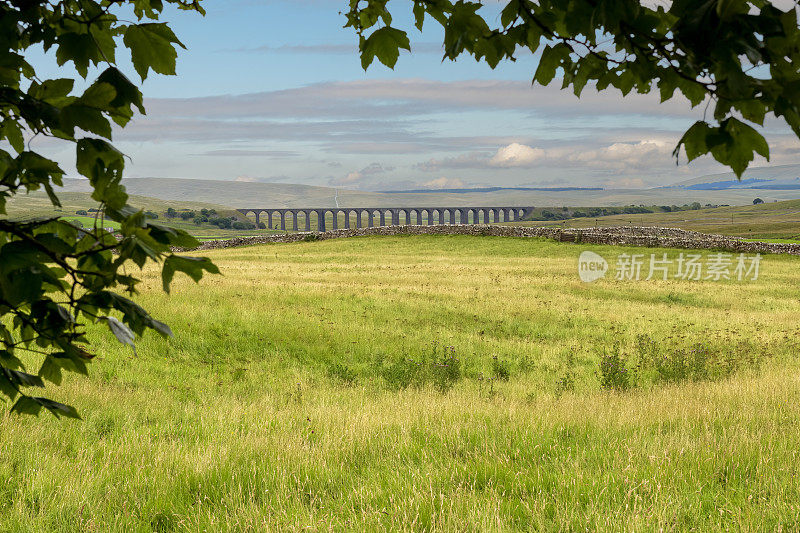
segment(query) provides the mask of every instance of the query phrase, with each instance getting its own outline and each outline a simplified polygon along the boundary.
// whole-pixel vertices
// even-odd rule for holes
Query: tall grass
[[[175,339],[144,338],[136,356],[93,330],[99,355],[88,379],[71,376],[55,394],[75,402],[86,420],[78,423],[0,417],[0,531],[79,531],[457,530],[494,531],[545,529],[683,530],[800,529],[800,382],[797,362],[798,258],[766,256],[760,279],[754,283],[673,281],[580,283],[575,267],[581,247],[535,240],[461,237],[401,237],[337,240],[212,251],[225,276],[205,279],[199,286],[180,280],[169,298],[160,293],[157,273],[148,271],[141,302],[175,329]],[[688,354],[700,342],[716,355],[742,349],[762,362],[698,379],[671,379],[662,377],[654,363],[638,374],[636,361],[652,354]],[[601,389],[601,360],[616,347],[634,376],[626,391]],[[398,381],[386,370],[395,364],[412,376]],[[615,254],[624,249],[593,247],[600,254]]]

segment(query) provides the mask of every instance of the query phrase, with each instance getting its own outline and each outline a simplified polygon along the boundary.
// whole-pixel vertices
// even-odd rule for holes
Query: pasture
[[[574,245],[531,239],[455,236],[357,238],[207,251],[224,273],[195,283],[177,278],[171,297],[161,293],[158,272],[147,269],[139,302],[174,329],[174,339],[145,336],[134,354],[98,328],[91,331],[97,356],[88,378],[68,374],[62,387],[48,392],[77,406],[83,422],[20,418],[3,414],[0,420],[0,531],[159,531],[388,530],[523,531],[535,529],[687,530],[800,529],[800,330],[800,257],[763,256],[756,281],[616,281],[612,275],[587,285],[578,279],[577,257],[585,248],[612,260],[620,253],[677,254],[681,251]],[[628,373],[621,378],[613,364],[622,365]]]
[[[672,227],[701,232],[762,240],[766,239],[787,242],[797,242],[800,238],[800,200],[788,200],[754,205],[730,206],[671,212],[611,215],[595,218],[575,218],[561,222],[553,223],[532,221],[520,223],[527,225],[555,225],[573,228],[600,226],[649,226]]]

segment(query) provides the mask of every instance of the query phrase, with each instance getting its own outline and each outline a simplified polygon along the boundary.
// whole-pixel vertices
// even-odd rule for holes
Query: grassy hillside
[[[309,207],[335,207],[337,202],[341,207],[461,206],[596,206],[690,204],[696,201],[701,203],[737,205],[750,204],[757,195],[767,201],[793,199],[800,197],[800,190],[772,190],[768,191],[748,190],[698,191],[678,188],[576,191],[528,191],[504,190],[489,192],[451,193],[433,191],[429,193],[380,193],[301,185],[276,183],[261,183],[163,178],[126,179],[124,183],[131,194],[158,198],[176,202],[202,202],[236,208]],[[65,180],[67,191],[87,192],[88,185],[85,180]]]
[[[1,416],[0,430],[0,531],[24,531],[427,530],[799,530],[800,477],[797,473],[800,444],[800,367],[797,356],[800,309],[800,257],[765,256],[757,282],[661,281],[580,283],[576,269],[578,253],[588,248],[608,258],[643,250],[485,237],[398,237],[349,239],[221,250],[209,253],[224,273],[196,285],[179,278],[170,297],[161,294],[158,273],[149,269],[139,302],[170,323],[177,336],[167,341],[149,335],[138,345],[138,358],[94,329],[89,332],[98,355],[89,378],[70,376],[54,397],[74,400],[86,420],[80,423]],[[600,380],[619,369],[618,354],[628,371],[629,390],[604,391]]]
[[[97,206],[97,202],[93,200],[88,192],[58,192],[63,208],[59,210],[53,207],[47,195],[42,191],[37,191],[29,194],[16,196],[8,202],[8,217],[17,218],[51,216],[74,216],[77,210],[86,210]],[[160,213],[164,212],[170,207],[177,209],[189,209],[198,210],[205,208],[227,213],[230,209],[220,205],[211,203],[173,201],[144,196],[131,195],[129,203],[138,208],[147,209]]]
[[[615,215],[593,218],[577,218],[555,223],[533,222],[522,222],[526,225],[555,225],[569,227],[615,226],[624,225],[673,227],[707,233],[715,233],[741,237],[800,240],[800,199],[766,204],[683,211],[666,213]]]
[[[758,179],[763,180],[773,180],[781,182],[789,182],[796,181],[800,173],[800,165],[796,164],[778,165],[767,167],[752,167],[747,169],[741,177],[742,180]],[[700,184],[731,181],[737,181],[736,175],[732,172],[726,172],[703,176],[679,182],[674,185],[682,187]]]
[[[800,199],[752,205],[701,209],[664,213],[625,215],[615,215],[593,218],[580,218],[550,223],[538,221],[527,222],[523,224],[542,225],[562,225],[566,227],[580,227],[624,225],[667,226],[704,232],[763,239],[800,239]],[[245,231],[239,230],[223,230],[206,224],[199,227],[190,221],[168,220],[162,216],[169,206],[179,210],[215,209],[221,216],[241,215],[234,210],[218,204],[159,199],[135,195],[130,198],[133,205],[161,214],[160,222],[179,227],[202,238],[218,238],[265,233],[273,233],[278,230]],[[79,210],[97,206],[87,193],[77,192],[61,193],[63,209],[55,210],[44,193],[37,192],[17,198],[9,203],[9,216],[22,218],[37,216],[63,216],[69,219],[81,218],[74,214]],[[299,220],[300,229],[305,229],[305,219],[301,216]],[[344,227],[344,217],[340,215],[339,226]],[[555,208],[546,208],[561,213],[561,207]],[[292,229],[291,220],[287,220],[287,228]],[[356,219],[354,215],[350,222],[354,227]],[[277,219],[272,225],[278,227]],[[327,226],[331,226],[330,215]],[[312,230],[316,223],[314,218]]]

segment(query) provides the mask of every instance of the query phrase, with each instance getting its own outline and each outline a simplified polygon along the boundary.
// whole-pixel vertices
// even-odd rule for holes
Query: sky
[[[703,116],[702,106],[694,109],[678,98],[660,105],[656,95],[620,96],[618,92],[586,90],[580,100],[556,83],[546,87],[530,84],[538,58],[528,53],[493,70],[465,55],[456,62],[442,61],[441,30],[432,24],[421,33],[411,26],[410,2],[391,2],[396,25],[409,31],[413,52],[403,53],[393,71],[375,61],[366,73],[361,67],[352,30],[343,28],[347,0],[204,0],[207,16],[169,10],[164,17],[187,48],[179,53],[177,76],[153,76],[143,83],[147,116],[138,116],[126,129],[115,131],[114,144],[131,158],[125,171],[129,177],[166,177],[292,183],[367,190],[399,190],[497,186],[638,188],[670,184],[701,175],[727,170],[708,157],[677,165],[671,153],[684,130]],[[771,164],[799,163],[800,144],[788,129],[773,119],[764,129],[772,149]],[[67,169],[74,168],[73,147],[38,139],[33,146],[51,154]],[[31,61],[43,77],[63,76],[50,57],[40,54]],[[121,60],[120,67],[134,80],[139,80],[130,64]]]

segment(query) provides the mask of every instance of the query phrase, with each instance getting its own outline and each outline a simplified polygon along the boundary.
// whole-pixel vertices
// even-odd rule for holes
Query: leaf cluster
[[[206,272],[219,272],[209,259],[179,256],[173,253],[173,247],[194,247],[199,243],[187,233],[154,223],[145,213],[127,205],[128,196],[121,182],[126,158],[111,143],[113,128],[126,126],[136,112],[145,113],[141,91],[116,65],[117,48],[125,47],[142,81],[150,73],[175,74],[176,47],[183,46],[165,22],[157,22],[166,4],[203,13],[198,2],[185,0],[66,0],[60,1],[13,0],[0,2],[0,141],[6,141],[11,150],[0,149],[0,397],[13,401],[12,412],[37,415],[43,408],[58,416],[79,417],[74,407],[28,392],[33,388],[43,388],[46,382],[61,385],[63,371],[84,374],[93,358],[85,328],[87,322],[103,322],[120,342],[131,344],[148,329],[171,336],[169,326],[157,320],[132,300],[140,280],[126,270],[153,261],[162,263],[163,288],[168,291],[175,272],[184,272],[197,281]],[[60,206],[56,189],[65,174],[58,163],[30,149],[31,141],[38,136],[53,137],[76,146],[76,171],[89,180],[97,206],[94,228],[83,228],[59,219],[18,221],[6,217],[6,200],[23,192],[45,189],[54,206]],[[59,65],[71,64],[88,83],[84,91],[75,92],[75,78],[40,79],[26,57],[34,46],[54,55]],[[104,230],[104,218],[119,222],[120,230],[114,233]],[[28,370],[22,361],[39,360],[38,369]],[[133,13],[136,23],[120,19],[117,13]]]
[[[800,137],[800,32],[796,7],[784,12],[767,0],[675,0],[667,4],[635,0],[505,0],[498,16],[481,2],[457,0],[414,0],[412,10],[416,26],[420,31],[429,19],[444,29],[443,58],[453,60],[465,53],[494,67],[504,60],[514,60],[521,51],[541,56],[532,81],[546,86],[558,78],[578,96],[590,84],[600,91],[613,87],[623,94],[657,92],[663,102],[681,93],[693,107],[705,104],[703,117],[681,139],[674,152],[676,161],[683,147],[689,161],[707,153],[740,176],[758,153],[769,160],[769,147],[755,126],[762,126],[769,112],[780,118]],[[346,25],[358,33],[363,68],[367,68],[375,57],[391,68],[396,63],[400,49],[411,50],[406,31],[393,27],[386,0],[351,0]]]

